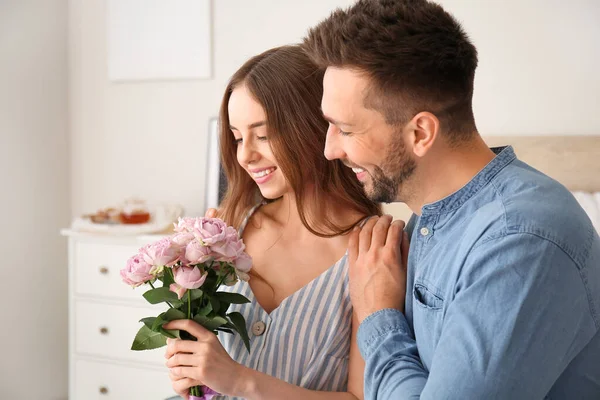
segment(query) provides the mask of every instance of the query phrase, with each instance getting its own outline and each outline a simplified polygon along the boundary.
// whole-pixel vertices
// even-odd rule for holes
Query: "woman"
[[[221,341],[192,321],[175,321],[168,325],[168,329],[183,329],[197,337],[198,341],[170,341],[166,353],[175,391],[186,398],[189,386],[204,384],[225,395],[253,399],[321,399],[362,399],[363,374],[364,368],[356,343],[356,330],[348,290],[346,254],[349,232],[366,217],[380,213],[380,206],[368,200],[352,171],[340,162],[330,162],[322,155],[328,126],[320,111],[323,75],[298,46],[285,46],[270,50],[251,59],[235,73],[226,89],[220,112],[221,153],[228,181],[228,190],[220,210],[220,217],[240,230],[253,264],[250,282],[240,282],[227,290],[239,292],[249,298],[251,303],[231,307],[245,316],[251,339],[251,352],[247,351],[238,335],[218,335]]]

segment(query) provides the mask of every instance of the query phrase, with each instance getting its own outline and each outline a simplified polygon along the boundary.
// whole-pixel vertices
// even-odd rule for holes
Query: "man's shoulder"
[[[597,236],[591,221],[572,194],[561,184],[524,163],[517,160],[509,165],[491,180],[487,189],[489,202],[481,204],[481,218],[495,218],[496,222],[492,226],[488,235],[499,237],[514,234],[528,234],[536,236],[542,241],[550,241],[568,253],[574,258],[578,258]]]

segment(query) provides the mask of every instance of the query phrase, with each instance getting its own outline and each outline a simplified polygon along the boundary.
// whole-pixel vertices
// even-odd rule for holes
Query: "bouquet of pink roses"
[[[120,274],[124,282],[133,287],[148,284],[151,288],[142,295],[151,304],[167,303],[169,309],[155,317],[147,317],[139,321],[143,323],[133,342],[131,350],[144,350],[157,348],[166,345],[166,338],[196,339],[186,332],[164,329],[163,325],[170,321],[180,319],[191,319],[216,334],[220,332],[232,333],[238,332],[249,351],[249,339],[244,318],[239,312],[226,313],[230,305],[250,302],[247,298],[239,294],[217,291],[221,285],[233,285],[240,279],[246,281],[250,278],[248,273],[252,265],[252,260],[245,252],[245,245],[234,228],[226,225],[222,220],[215,218],[180,218],[175,227],[175,234],[141,248],[138,253],[130,258]],[[205,387],[195,387],[190,390],[191,396],[202,396],[211,390]],[[159,280],[163,285],[155,285]]]

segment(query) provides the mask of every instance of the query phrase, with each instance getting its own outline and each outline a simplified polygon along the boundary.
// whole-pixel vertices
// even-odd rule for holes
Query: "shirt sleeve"
[[[596,329],[578,267],[568,255],[553,243],[531,234],[517,233],[490,240],[474,248],[465,262],[455,287],[454,296],[446,308],[439,339],[428,371],[419,358],[417,343],[403,313],[393,310],[382,310],[366,318],[359,328],[358,339],[360,350],[366,362],[365,377],[365,399],[519,399],[543,398],[570,362],[593,337]]]

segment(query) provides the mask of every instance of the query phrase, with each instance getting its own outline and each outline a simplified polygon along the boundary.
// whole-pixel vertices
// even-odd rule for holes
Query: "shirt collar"
[[[490,148],[497,155],[485,167],[464,186],[460,189],[452,194],[436,202],[424,205],[422,208],[422,214],[434,214],[453,211],[460,207],[490,182],[493,177],[509,164],[517,158],[512,146],[506,146],[502,147]]]

